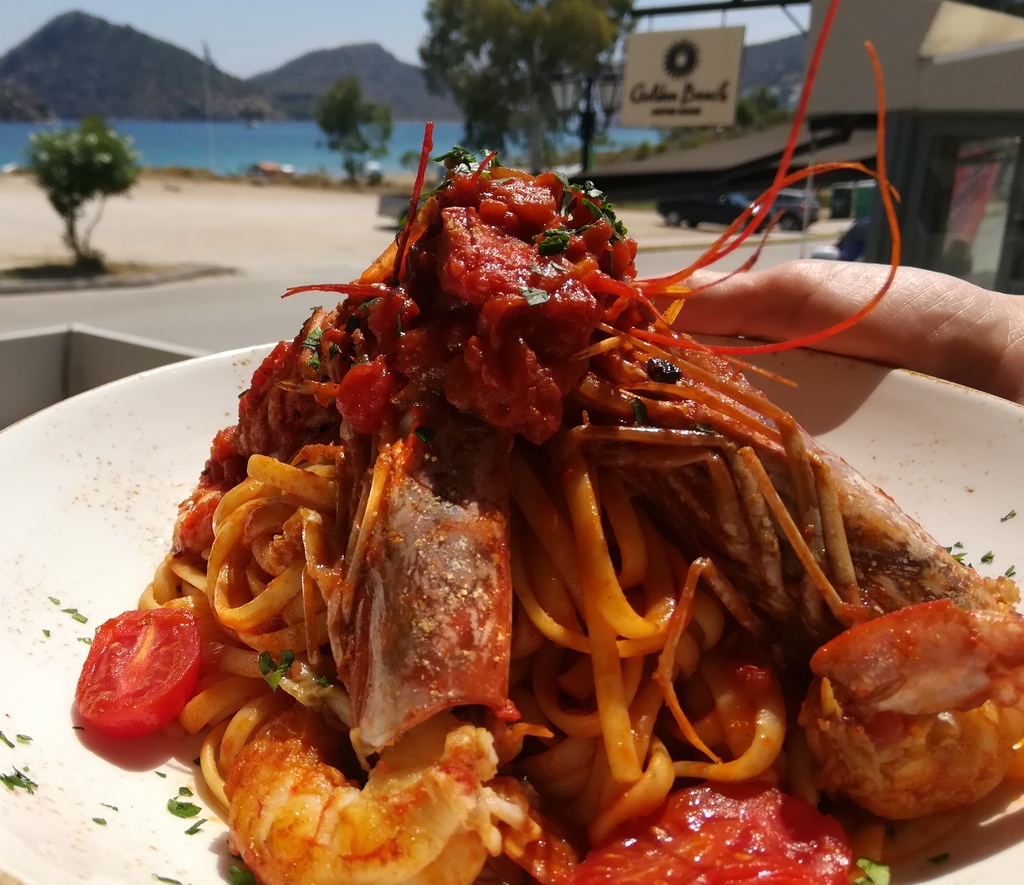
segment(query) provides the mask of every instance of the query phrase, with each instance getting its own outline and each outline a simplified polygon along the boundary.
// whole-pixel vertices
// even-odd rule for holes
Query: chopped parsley
[[[1016,572],[1015,566],[1011,565],[1004,573],[1004,577],[1013,577]]]
[[[32,737],[27,735],[21,734],[16,734],[16,739],[18,743],[23,744],[28,744],[32,742]]]
[[[632,409],[635,423],[639,425],[644,425],[648,424],[648,414],[646,405],[641,399],[634,397],[631,401]]]
[[[188,828],[184,832],[189,835],[193,835],[199,833],[203,824],[207,823],[209,819],[200,819],[194,823]]]
[[[319,369],[320,363],[319,347],[323,332],[322,328],[319,327],[312,330],[302,343],[302,347],[311,351],[307,364],[312,368]]]
[[[106,826],[107,822],[105,818],[99,817],[93,817],[92,820],[95,823],[102,826]]]
[[[78,641],[87,645],[91,645],[94,640],[90,637],[77,637],[77,641]]]
[[[44,628],[41,630],[46,638],[50,638],[52,632],[48,629]]]
[[[566,251],[570,243],[571,236],[568,230],[563,227],[543,231],[538,237],[537,243],[539,255],[547,257],[556,255]]]
[[[535,306],[547,302],[550,298],[550,293],[542,289],[533,287],[520,287],[520,293],[525,299],[528,305]]]
[[[855,864],[865,873],[854,881],[854,885],[890,885],[891,879],[891,874],[889,866],[866,858],[859,858]]]
[[[163,778],[167,778],[167,774],[161,771],[155,771],[154,773],[159,777]]]
[[[294,652],[290,649],[286,649],[281,652],[281,659],[279,663],[275,663],[270,653],[266,651],[261,652],[258,657],[258,665],[261,673],[272,690],[276,691],[281,679],[291,667],[295,657]]]
[[[987,564],[993,562],[994,558],[994,553],[991,551],[987,551],[980,559],[981,563]]]
[[[1000,518],[1000,521],[1003,522],[1007,521],[1013,518],[1017,515],[1015,510],[1011,509],[1007,514]]]
[[[184,818],[189,818],[194,817],[200,813],[201,808],[191,802],[181,801],[175,797],[167,801],[167,808],[169,812],[177,817]]]
[[[952,558],[956,560],[959,563],[963,564],[966,552],[963,548],[962,542],[957,541],[951,546],[944,548],[946,552],[951,554]]]
[[[8,739],[4,733],[0,730],[0,741],[7,745],[10,748],[15,748],[15,743]]]
[[[65,608],[60,611],[70,614],[75,621],[83,624],[88,622],[88,618],[82,614],[75,608]]]
[[[100,803],[102,807],[105,807],[110,809],[116,812],[119,810],[118,807],[111,804],[105,803]]]
[[[445,154],[432,158],[434,162],[440,163],[453,172],[470,172],[477,164],[476,155],[460,145],[455,145]]]
[[[24,789],[30,794],[34,793],[36,789],[39,785],[30,778],[23,772],[14,767],[13,773],[0,775],[0,783],[2,783],[11,791],[18,789]]]
[[[256,881],[253,872],[244,866],[233,865],[230,869],[230,878],[232,885],[255,885]]]
[[[155,880],[162,883],[166,883],[166,885],[184,885],[181,881],[173,878],[162,876],[158,874],[153,874]]]
[[[434,428],[426,426],[418,426],[414,431],[414,435],[421,441],[425,443],[430,443],[433,439],[436,433]]]
[[[58,606],[61,604],[59,599],[55,597],[52,596],[48,597],[48,598],[51,603]]]

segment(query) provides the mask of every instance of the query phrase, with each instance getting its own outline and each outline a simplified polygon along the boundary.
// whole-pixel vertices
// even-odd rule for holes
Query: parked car
[[[866,244],[867,233],[870,226],[870,218],[862,217],[856,220],[833,244],[816,248],[811,254],[812,258],[849,261],[862,261]]]
[[[820,203],[813,194],[809,195],[806,191],[795,189],[782,189],[777,195],[770,211],[769,216],[773,218],[778,215],[776,226],[782,230],[790,231],[803,230],[805,226],[818,222],[820,215]]]
[[[750,199],[739,193],[709,193],[662,199],[657,202],[656,209],[668,226],[677,226],[684,224],[693,229],[700,223],[731,224],[750,204]]]
[[[754,202],[754,198],[738,192],[698,194],[659,200],[655,208],[668,226],[677,226],[684,224],[694,229],[699,223],[731,224]],[[784,189],[777,194],[768,217],[779,216],[776,225],[779,229],[789,231],[802,230],[805,226],[818,221],[820,214],[820,205],[817,199],[800,190]]]

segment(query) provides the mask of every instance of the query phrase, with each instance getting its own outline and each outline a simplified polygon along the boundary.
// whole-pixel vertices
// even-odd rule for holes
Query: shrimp
[[[964,808],[986,794],[1003,779],[1020,732],[1018,711],[1024,708],[1024,618],[1016,614],[960,609],[947,599],[905,608],[844,632],[817,651],[810,662],[815,678],[799,717],[818,765],[821,784],[826,790],[844,793],[867,809],[893,820]]]
[[[316,714],[297,706],[274,719],[242,750],[229,772],[226,787],[230,802],[231,849],[240,855],[264,885],[303,883],[366,885],[467,885],[476,878],[488,855],[498,855],[503,843],[498,823],[529,832],[531,824],[524,810],[485,785],[496,773],[497,760],[489,731],[439,715],[407,733],[405,739],[383,753],[362,789],[329,763],[340,737]]]

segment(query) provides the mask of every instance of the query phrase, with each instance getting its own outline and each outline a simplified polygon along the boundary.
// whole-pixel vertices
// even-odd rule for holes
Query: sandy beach
[[[111,263],[132,262],[147,264],[202,264],[232,267],[246,273],[278,275],[303,266],[347,263],[359,255],[365,264],[385,248],[395,234],[385,219],[377,217],[378,194],[229,180],[195,180],[151,174],[144,175],[129,195],[107,200],[91,242]],[[0,175],[0,266],[30,265],[49,259],[66,257],[60,219],[30,175]]]
[[[91,241],[111,262],[135,262],[147,264],[202,264],[226,266],[248,274],[277,277],[309,268],[365,266],[390,243],[395,228],[377,213],[379,192],[367,189],[318,189],[286,184],[259,184],[244,180],[198,180],[147,172],[128,196],[108,199]],[[30,175],[0,175],[0,267],[10,267],[66,258],[61,221]],[[624,209],[619,213],[630,231],[644,246],[681,245],[682,231],[666,229],[652,210]],[[411,181],[389,182],[393,188],[411,187]]]

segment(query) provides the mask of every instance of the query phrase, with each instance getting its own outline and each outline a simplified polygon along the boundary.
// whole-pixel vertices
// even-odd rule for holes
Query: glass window
[[[970,138],[943,135],[933,138],[928,158],[927,180],[922,209],[926,240],[926,266],[969,280],[987,288],[999,288],[1000,268],[1006,266],[1005,246],[1018,250],[1023,241],[1011,222],[1021,223],[1019,210],[1015,210],[1014,187],[1021,159],[1021,138],[1013,136]]]

